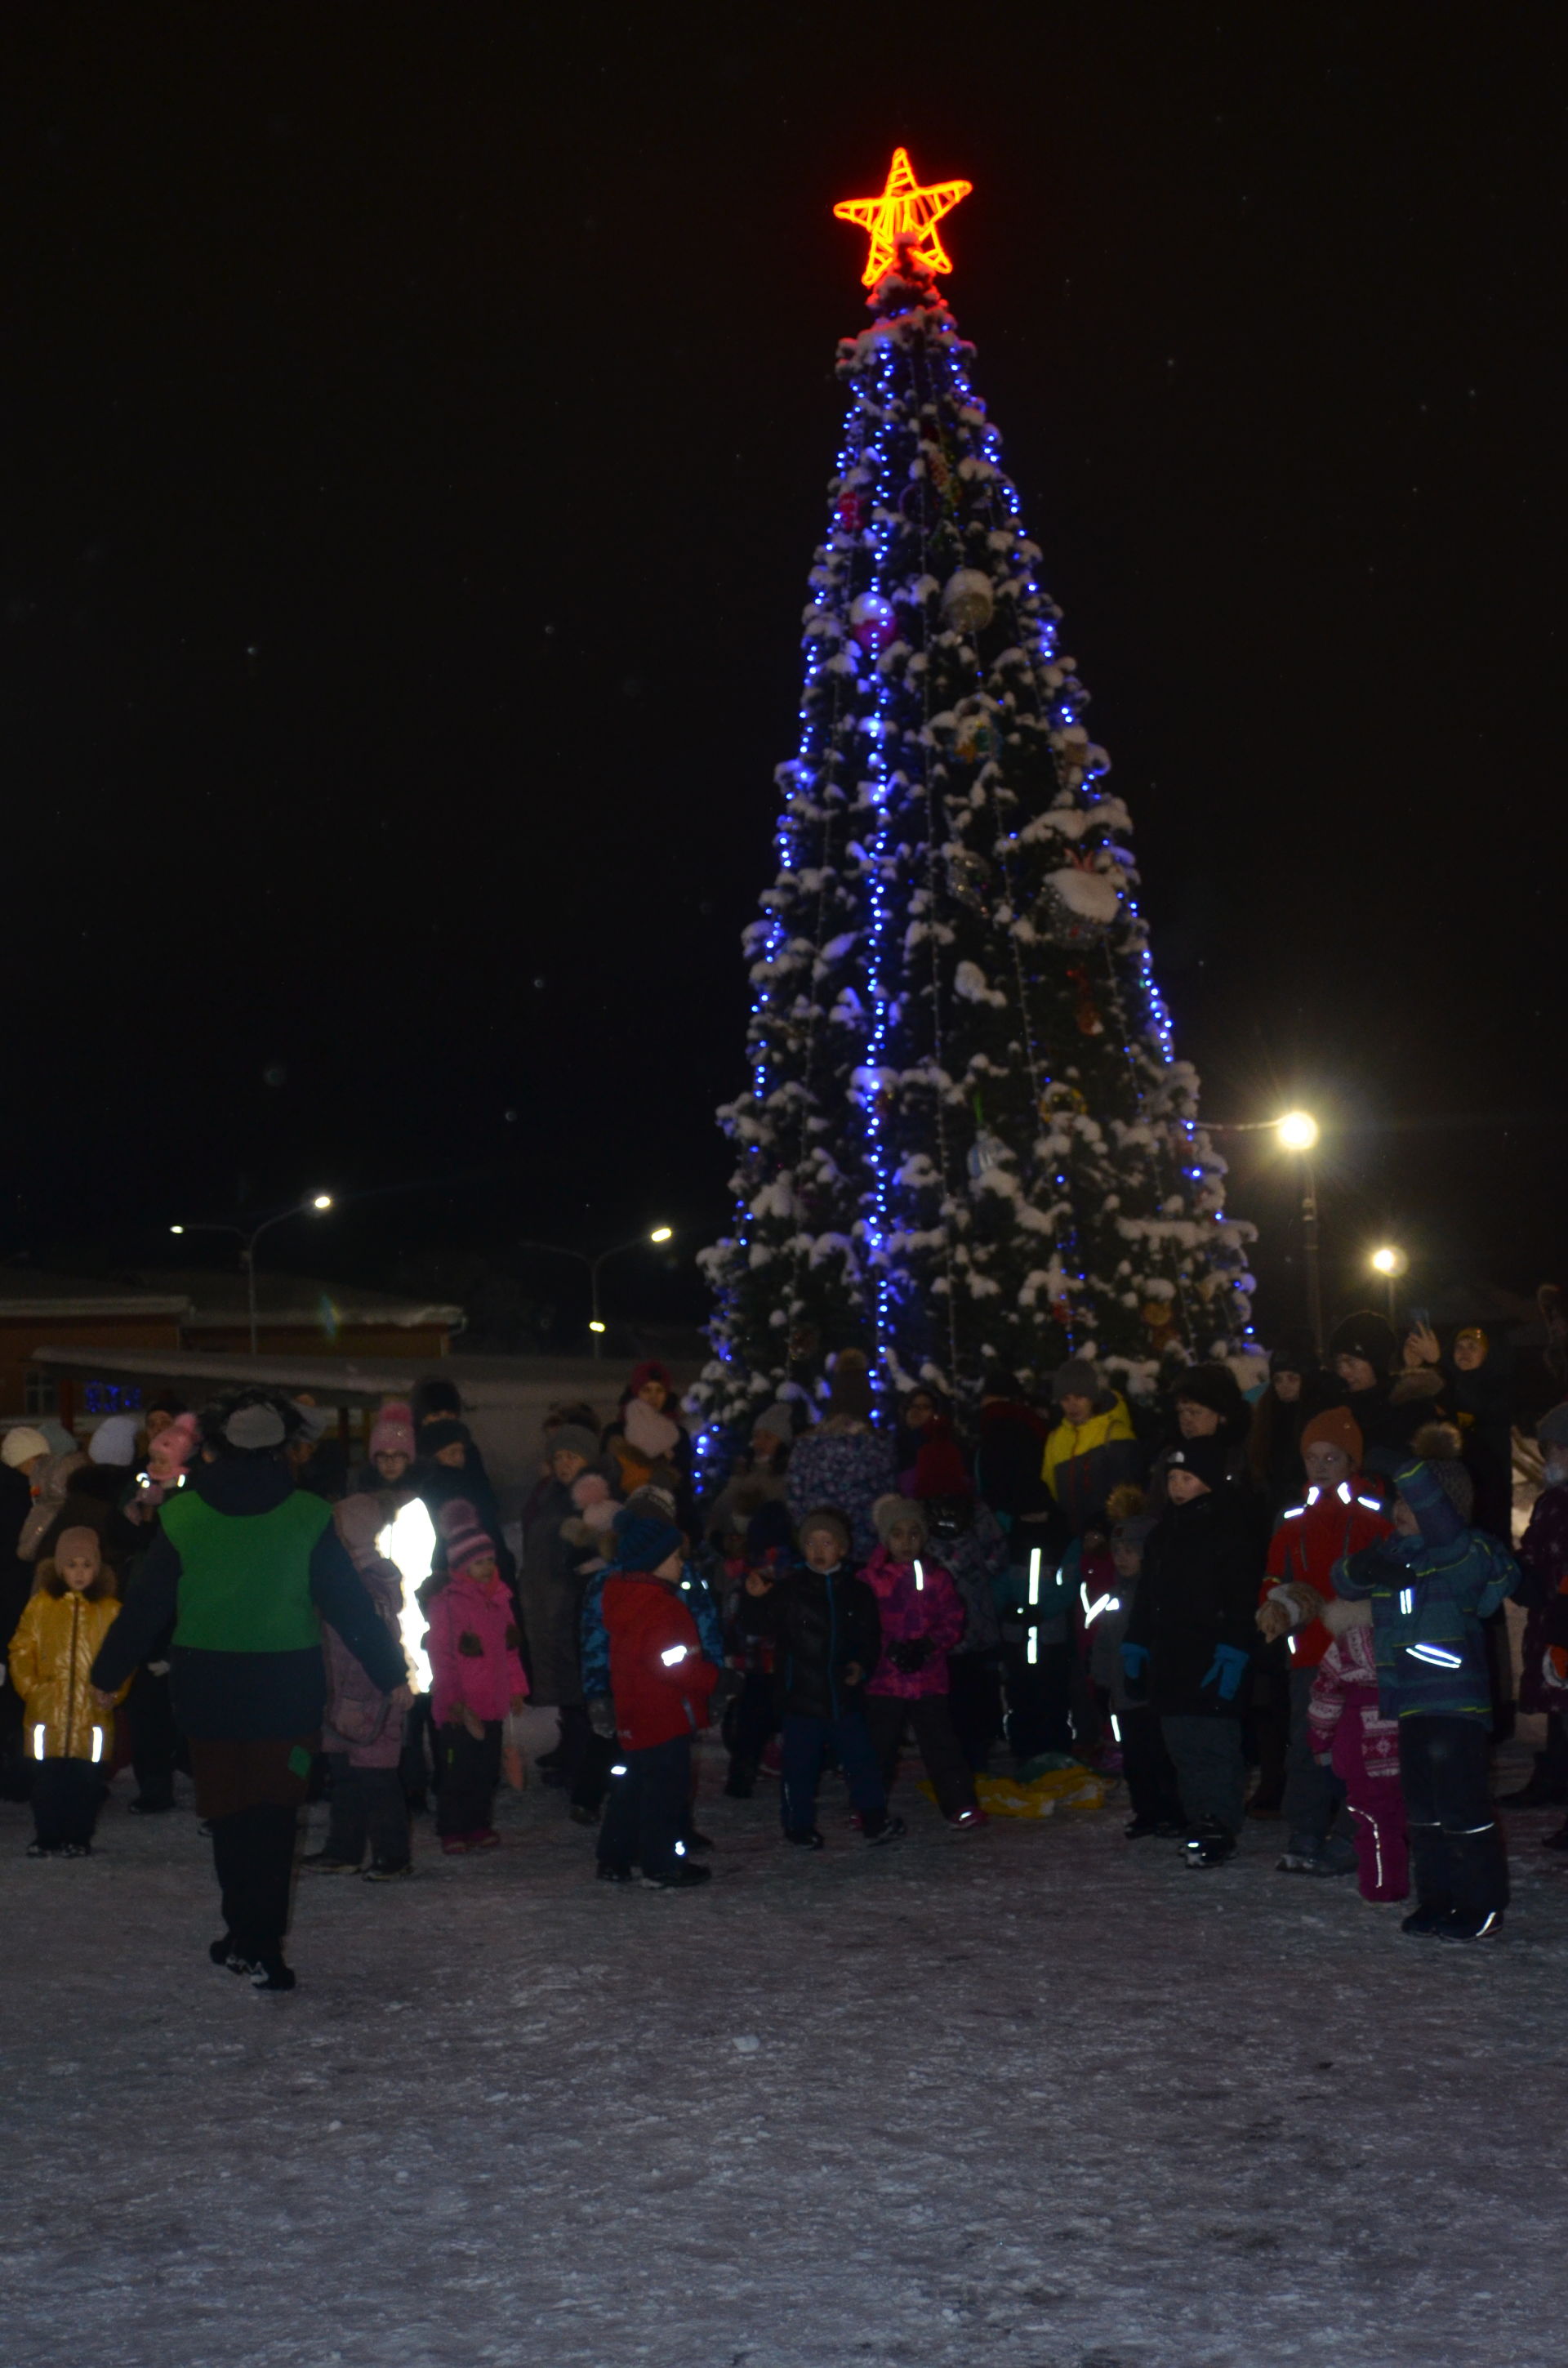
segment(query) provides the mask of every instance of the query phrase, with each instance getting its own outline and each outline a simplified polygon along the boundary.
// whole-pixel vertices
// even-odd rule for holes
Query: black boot
[[[1568,1772],[1560,1757],[1544,1752],[1537,1752],[1531,1775],[1523,1787],[1514,1793],[1497,1797],[1496,1805],[1505,1808],[1526,1809],[1568,1805]]]

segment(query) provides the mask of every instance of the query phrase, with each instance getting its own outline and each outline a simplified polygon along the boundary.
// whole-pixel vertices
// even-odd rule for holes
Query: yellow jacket
[[[1093,1507],[1096,1490],[1102,1503],[1106,1488],[1119,1479],[1131,1477],[1136,1459],[1135,1436],[1126,1400],[1116,1392],[1108,1407],[1076,1426],[1062,1419],[1049,1433],[1044,1446],[1041,1476],[1076,1531]]]
[[[113,1597],[91,1598],[68,1590],[57,1597],[41,1588],[28,1601],[9,1645],[9,1677],[25,1702],[25,1749],[29,1759],[74,1758],[108,1763],[113,1750],[114,1717],[94,1702],[89,1676],[94,1660],[121,1606]],[[129,1690],[129,1679],[115,1697],[118,1702]]]

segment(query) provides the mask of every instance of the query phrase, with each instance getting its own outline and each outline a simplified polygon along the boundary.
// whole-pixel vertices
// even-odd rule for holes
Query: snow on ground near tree
[[[1566,2360],[1560,2253],[1568,1874],[1536,1846],[1548,1816],[1513,1823],[1517,1905],[1501,1947],[1469,1952],[1401,1939],[1396,1910],[1361,1905],[1352,1886],[1275,1876],[1278,1825],[1252,1826],[1236,1865],[1200,1875],[1159,1843],[1125,1846],[1117,1811],[956,1837],[910,1792],[908,1843],[867,1855],[827,1798],[828,1853],[808,1860],[777,1844],[773,1787],[747,1804],[716,1798],[722,1762],[704,1754],[701,1820],[722,1844],[703,1896],[618,1891],[592,1881],[590,1841],[550,1793],[503,1800],[506,1850],[491,1860],[440,1861],[422,1823],[415,1883],[301,1882],[293,1945],[302,1986],[291,1998],[260,1998],[205,1960],[216,1922],[208,1858],[188,1812],[142,1826],[125,1815],[122,1777],[89,1863],[27,1863],[25,1811],[0,1806],[2,2191],[0,2358],[7,2368],[113,2361],[121,2368],[461,2368],[490,2362],[562,2368],[1254,2368],[1324,2361],[1338,2368],[1559,2368]]]

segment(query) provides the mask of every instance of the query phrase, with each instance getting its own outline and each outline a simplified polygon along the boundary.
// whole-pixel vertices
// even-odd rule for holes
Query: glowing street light
[[[240,1241],[242,1260],[246,1270],[250,1347],[252,1356],[258,1353],[258,1314],[256,1302],[255,1248],[260,1236],[275,1225],[299,1214],[328,1212],[335,1206],[334,1196],[324,1191],[311,1196],[307,1201],[281,1212],[249,1231],[238,1224],[218,1222],[203,1222],[191,1225],[174,1224],[169,1226],[170,1234],[178,1236],[193,1231],[222,1231],[235,1235]]]
[[[607,1326],[603,1321],[597,1317],[590,1319],[588,1328],[592,1334],[602,1335],[606,1333]]]
[[[1320,1130],[1315,1120],[1311,1114],[1301,1110],[1294,1110],[1285,1114],[1276,1123],[1276,1133],[1281,1147],[1295,1154],[1305,1154],[1313,1149],[1319,1141]]]
[[[334,1206],[333,1196],[328,1193],[323,1192],[312,1197],[310,1206],[316,1212],[327,1212]]]
[[[649,1239],[652,1244],[660,1245],[667,1242],[673,1238],[673,1228],[667,1225],[662,1225],[650,1232]]]
[[[632,1240],[610,1247],[594,1255],[565,1246],[531,1240],[522,1241],[517,1247],[574,1259],[588,1269],[590,1279],[590,1316],[587,1328],[593,1338],[595,1356],[602,1355],[602,1341],[608,1328],[601,1315],[599,1292],[599,1270],[608,1258],[651,1245],[661,1246],[674,1239],[675,1227],[662,1224]]]
[[[1397,1246],[1385,1245],[1373,1249],[1368,1261],[1373,1270],[1385,1278],[1387,1283],[1390,1323],[1397,1328],[1396,1296],[1395,1286],[1398,1280],[1408,1272],[1410,1260],[1407,1254]]]

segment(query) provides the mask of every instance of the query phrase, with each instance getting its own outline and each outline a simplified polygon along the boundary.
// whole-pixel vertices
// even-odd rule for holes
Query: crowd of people
[[[1360,1311],[1336,1327],[1325,1358],[1287,1342],[1267,1361],[1185,1365],[1154,1397],[1134,1399],[1088,1358],[1070,1358],[1039,1396],[994,1370],[967,1415],[927,1383],[899,1392],[846,1347],[818,1390],[782,1394],[700,1472],[668,1371],[639,1365],[608,1423],[584,1403],[551,1409],[528,1497],[508,1522],[452,1385],[437,1378],[379,1412],[359,1469],[329,1460],[318,1410],[270,1389],[240,1388],[195,1415],[175,1396],[99,1421],[87,1441],[19,1422],[0,1441],[0,1555],[9,1683],[0,1696],[0,1785],[32,1806],[35,1860],[88,1855],[111,1774],[129,1762],[138,1816],[170,1813],[182,1769],[210,1839],[224,1920],[211,1959],[266,1990],[295,1986],[283,1952],[295,1873],[405,1881],[421,1816],[450,1856],[496,1850],[496,1791],[538,1777],[595,1840],[598,1879],[676,1892],[702,1885],[712,1844],[695,1823],[694,1738],[722,1736],[731,1797],[776,1784],[784,1847],[824,1850],[823,1782],[839,1777],[860,1848],[896,1845],[902,1757],[912,1744],[938,1814],[960,1835],[985,1826],[984,1792],[999,1757],[1021,1782],[1071,1765],[1124,1782],[1129,1844],[1172,1842],[1195,1870],[1223,1868],[1248,1816],[1282,1823],[1281,1874],[1356,1878],[1368,1900],[1406,1902],[1405,1933],[1463,1943],[1497,1933],[1509,1893],[1491,1763],[1517,1707],[1505,1601],[1527,1611],[1518,1705],[1545,1715],[1545,1742],[1517,1805],[1568,1804],[1568,1376],[1546,1364],[1527,1405],[1502,1352],[1475,1326],[1450,1340]],[[1514,1463],[1522,1438],[1542,1482],[1516,1547]],[[321,1846],[297,1861],[302,1804],[324,1791],[329,1818]],[[557,1713],[555,1740],[528,1766],[527,1706]]]

